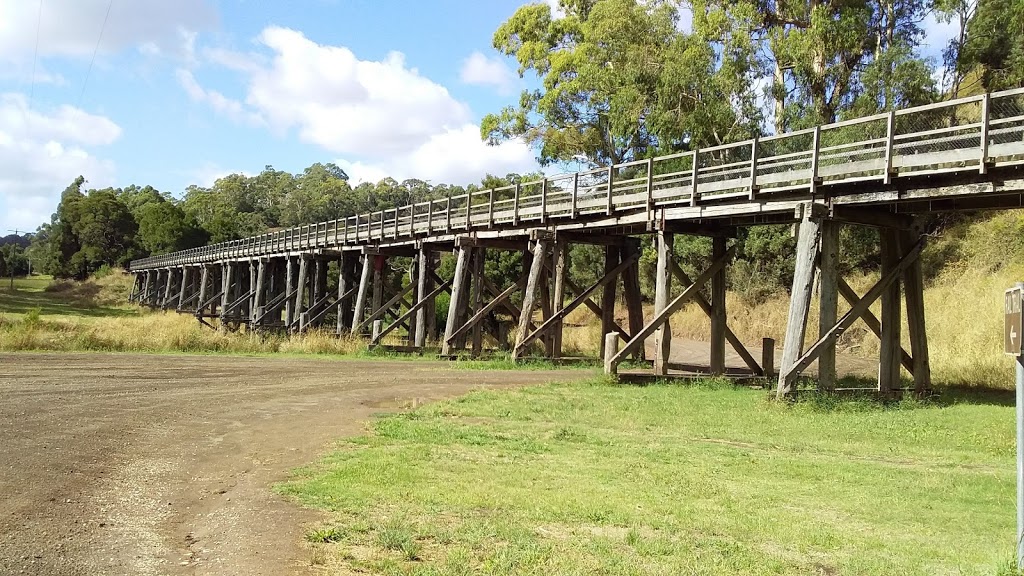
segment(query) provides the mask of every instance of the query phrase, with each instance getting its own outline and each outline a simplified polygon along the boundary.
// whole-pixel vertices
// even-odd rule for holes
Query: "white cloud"
[[[361,60],[347,47],[320,45],[306,38],[301,32],[270,26],[256,40],[272,54],[268,55],[213,51],[203,52],[207,62],[237,71],[244,78],[246,94],[243,102],[217,98],[212,91],[203,88],[189,71],[179,71],[179,81],[193,100],[205,102],[225,115],[254,115],[279,134],[295,130],[301,139],[347,159],[339,162],[356,180],[377,180],[388,175],[397,178],[420,178],[437,182],[468,183],[480,179],[486,172],[501,173],[535,169],[531,151],[519,142],[489,148],[480,140],[479,127],[473,124],[469,106],[453,97],[446,88],[407,66],[403,55],[394,51],[381,61]]]
[[[251,174],[238,170],[231,170],[225,169],[213,162],[207,162],[189,174],[190,180],[196,182],[198,186],[209,188],[213,186],[217,180],[233,174],[241,174],[245,176],[251,176]]]
[[[217,14],[209,0],[145,0],[115,1],[111,5],[108,0],[47,0],[43,2],[41,16],[38,2],[23,0],[0,0],[0,53],[9,60],[31,57],[35,50],[37,27],[39,32],[39,55],[89,57],[97,47],[101,29],[103,33],[98,46],[102,53],[113,53],[129,47],[137,47],[150,52],[155,50],[174,51],[180,48],[180,29],[194,30],[210,28],[217,23]],[[110,9],[105,28],[103,24],[109,4]]]
[[[550,7],[553,20],[554,19],[560,19],[565,17],[565,13],[560,4],[560,0],[544,0],[545,3]]]
[[[502,176],[511,172],[521,173],[537,169],[533,151],[524,142],[514,141],[498,146],[489,146],[481,140],[478,125],[468,124],[459,128],[439,133],[408,155],[396,158],[365,162],[361,161],[351,162],[339,159],[338,163],[356,182],[363,181],[376,182],[388,175],[400,181],[409,178],[416,178],[435,183],[467,184],[478,182],[488,173]]]
[[[270,65],[256,67],[249,75],[249,90],[246,101],[275,127],[284,129],[296,127],[302,139],[341,154],[387,155],[408,153],[445,128],[463,125],[469,118],[468,107],[452,97],[446,88],[420,75],[416,69],[406,68],[403,54],[392,52],[382,61],[361,61],[346,47],[319,45],[307,39],[302,33],[273,26],[263,31],[258,40],[275,53]]]
[[[516,75],[501,58],[490,58],[478,51],[474,51],[463,63],[460,72],[460,80],[464,83],[474,85],[491,86],[497,89],[501,94],[510,94],[516,81]]]
[[[245,122],[258,125],[262,123],[262,118],[258,115],[245,109],[241,102],[227,97],[215,90],[208,90],[199,85],[191,71],[186,69],[177,69],[176,75],[180,85],[184,88],[188,96],[194,101],[206,103],[217,112],[239,122]]]
[[[112,162],[96,157],[89,148],[111,144],[120,137],[121,128],[106,117],[93,115],[71,106],[63,106],[50,110],[28,110],[25,94],[0,94],[0,229],[34,230],[40,224],[48,220],[58,201],[61,191],[79,175],[84,175],[92,187],[104,187],[114,184],[114,166]]]

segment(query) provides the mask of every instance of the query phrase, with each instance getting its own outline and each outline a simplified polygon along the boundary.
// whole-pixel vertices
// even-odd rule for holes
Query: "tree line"
[[[130,186],[123,188],[85,189],[85,179],[79,176],[62,192],[60,201],[50,221],[36,231],[27,252],[39,272],[62,278],[83,279],[103,267],[125,267],[132,260],[255,235],[271,230],[347,217],[372,211],[513,183],[522,178],[514,173],[501,178],[487,175],[479,185],[464,186],[436,185],[413,179],[400,182],[390,178],[351,186],[347,174],[336,165],[316,163],[296,175],[268,166],[256,176],[232,174],[219,179],[210,187],[189,186],[180,199],[149,186]],[[524,176],[531,179],[540,178],[538,174]]]

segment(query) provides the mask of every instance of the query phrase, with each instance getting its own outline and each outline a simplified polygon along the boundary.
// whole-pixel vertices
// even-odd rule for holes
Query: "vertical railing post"
[[[393,239],[397,239],[399,234],[399,209],[397,206],[394,210],[394,218],[393,235]]]
[[[451,198],[450,194],[447,198],[446,207],[446,232],[449,233],[451,232],[451,222],[452,216],[451,211],[452,213],[451,204]]]
[[[653,229],[654,211],[654,199],[653,195],[654,187],[653,181],[654,159],[648,157],[647,164],[646,195],[647,197],[647,213],[648,229]]]
[[[427,220],[427,236],[432,235],[433,228],[432,224],[433,216],[433,208],[434,200],[428,201]]]
[[[810,193],[812,197],[815,195],[818,183],[820,141],[821,131],[821,126],[817,125],[814,129],[812,151],[810,177]]]
[[[542,224],[547,222],[547,195],[548,181],[546,177],[542,181],[541,193],[540,208],[540,221]]]
[[[606,215],[610,216],[613,212],[613,203],[614,181],[614,163],[608,167],[607,174],[607,187],[606,210]]]
[[[755,135],[751,144],[751,163],[750,178],[749,199],[753,201],[756,197],[758,191],[757,184],[758,160],[759,148],[759,138]]]
[[[495,196],[495,192],[494,188],[489,189],[488,208],[488,227],[493,229],[494,225],[494,216]]]
[[[518,181],[515,185],[513,204],[513,226],[518,226],[519,222],[519,210],[521,189],[521,185]]]
[[[986,92],[981,98],[981,108],[980,112],[981,116],[980,121],[981,125],[980,134],[980,145],[979,174],[986,174],[988,169],[989,131],[990,122],[989,121],[991,95]]]
[[[472,192],[467,192],[466,197],[465,220],[465,229],[468,230],[471,228],[471,220],[472,198]]]
[[[572,194],[571,199],[570,218],[575,219],[577,214],[578,204],[578,198],[579,173],[577,172],[573,174]]]
[[[698,187],[699,165],[699,155],[700,151],[699,148],[695,148],[693,152],[691,175],[691,191],[690,206],[696,206],[698,201]]]
[[[379,235],[378,240],[384,240],[385,222],[385,210],[380,210],[379,213]]]
[[[887,120],[887,131],[885,155],[885,165],[883,177],[883,182],[887,185],[891,183],[893,174],[893,158],[896,124],[896,116],[895,111],[890,111]]]

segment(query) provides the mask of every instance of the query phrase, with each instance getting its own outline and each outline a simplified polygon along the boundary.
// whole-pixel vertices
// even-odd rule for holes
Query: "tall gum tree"
[[[562,17],[555,18],[548,4],[533,4],[522,7],[497,29],[493,41],[496,50],[518,61],[520,76],[535,75],[542,87],[523,91],[517,104],[483,118],[481,136],[491,144],[520,137],[537,149],[542,164],[582,161],[591,165],[618,163],[700,145],[736,140],[749,136],[759,121],[748,114],[756,109],[748,83],[735,82],[735,70],[722,74],[723,62],[734,61],[698,34],[687,34],[679,29],[679,6],[676,2],[624,0],[561,0]]]

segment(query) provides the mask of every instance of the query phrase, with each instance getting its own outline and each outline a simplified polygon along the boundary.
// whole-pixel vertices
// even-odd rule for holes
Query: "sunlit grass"
[[[339,573],[428,574],[997,574],[1006,567],[1014,545],[1014,435],[1012,398],[1009,393],[951,394],[933,403],[906,402],[889,405],[826,397],[790,405],[766,401],[764,393],[722,385],[627,387],[600,382],[475,392],[465,397],[378,419],[367,436],[341,442],[337,450],[279,487],[280,491],[328,513],[327,525],[346,536],[314,547],[312,552]],[[395,544],[395,529],[404,545],[415,544],[416,559]]]

